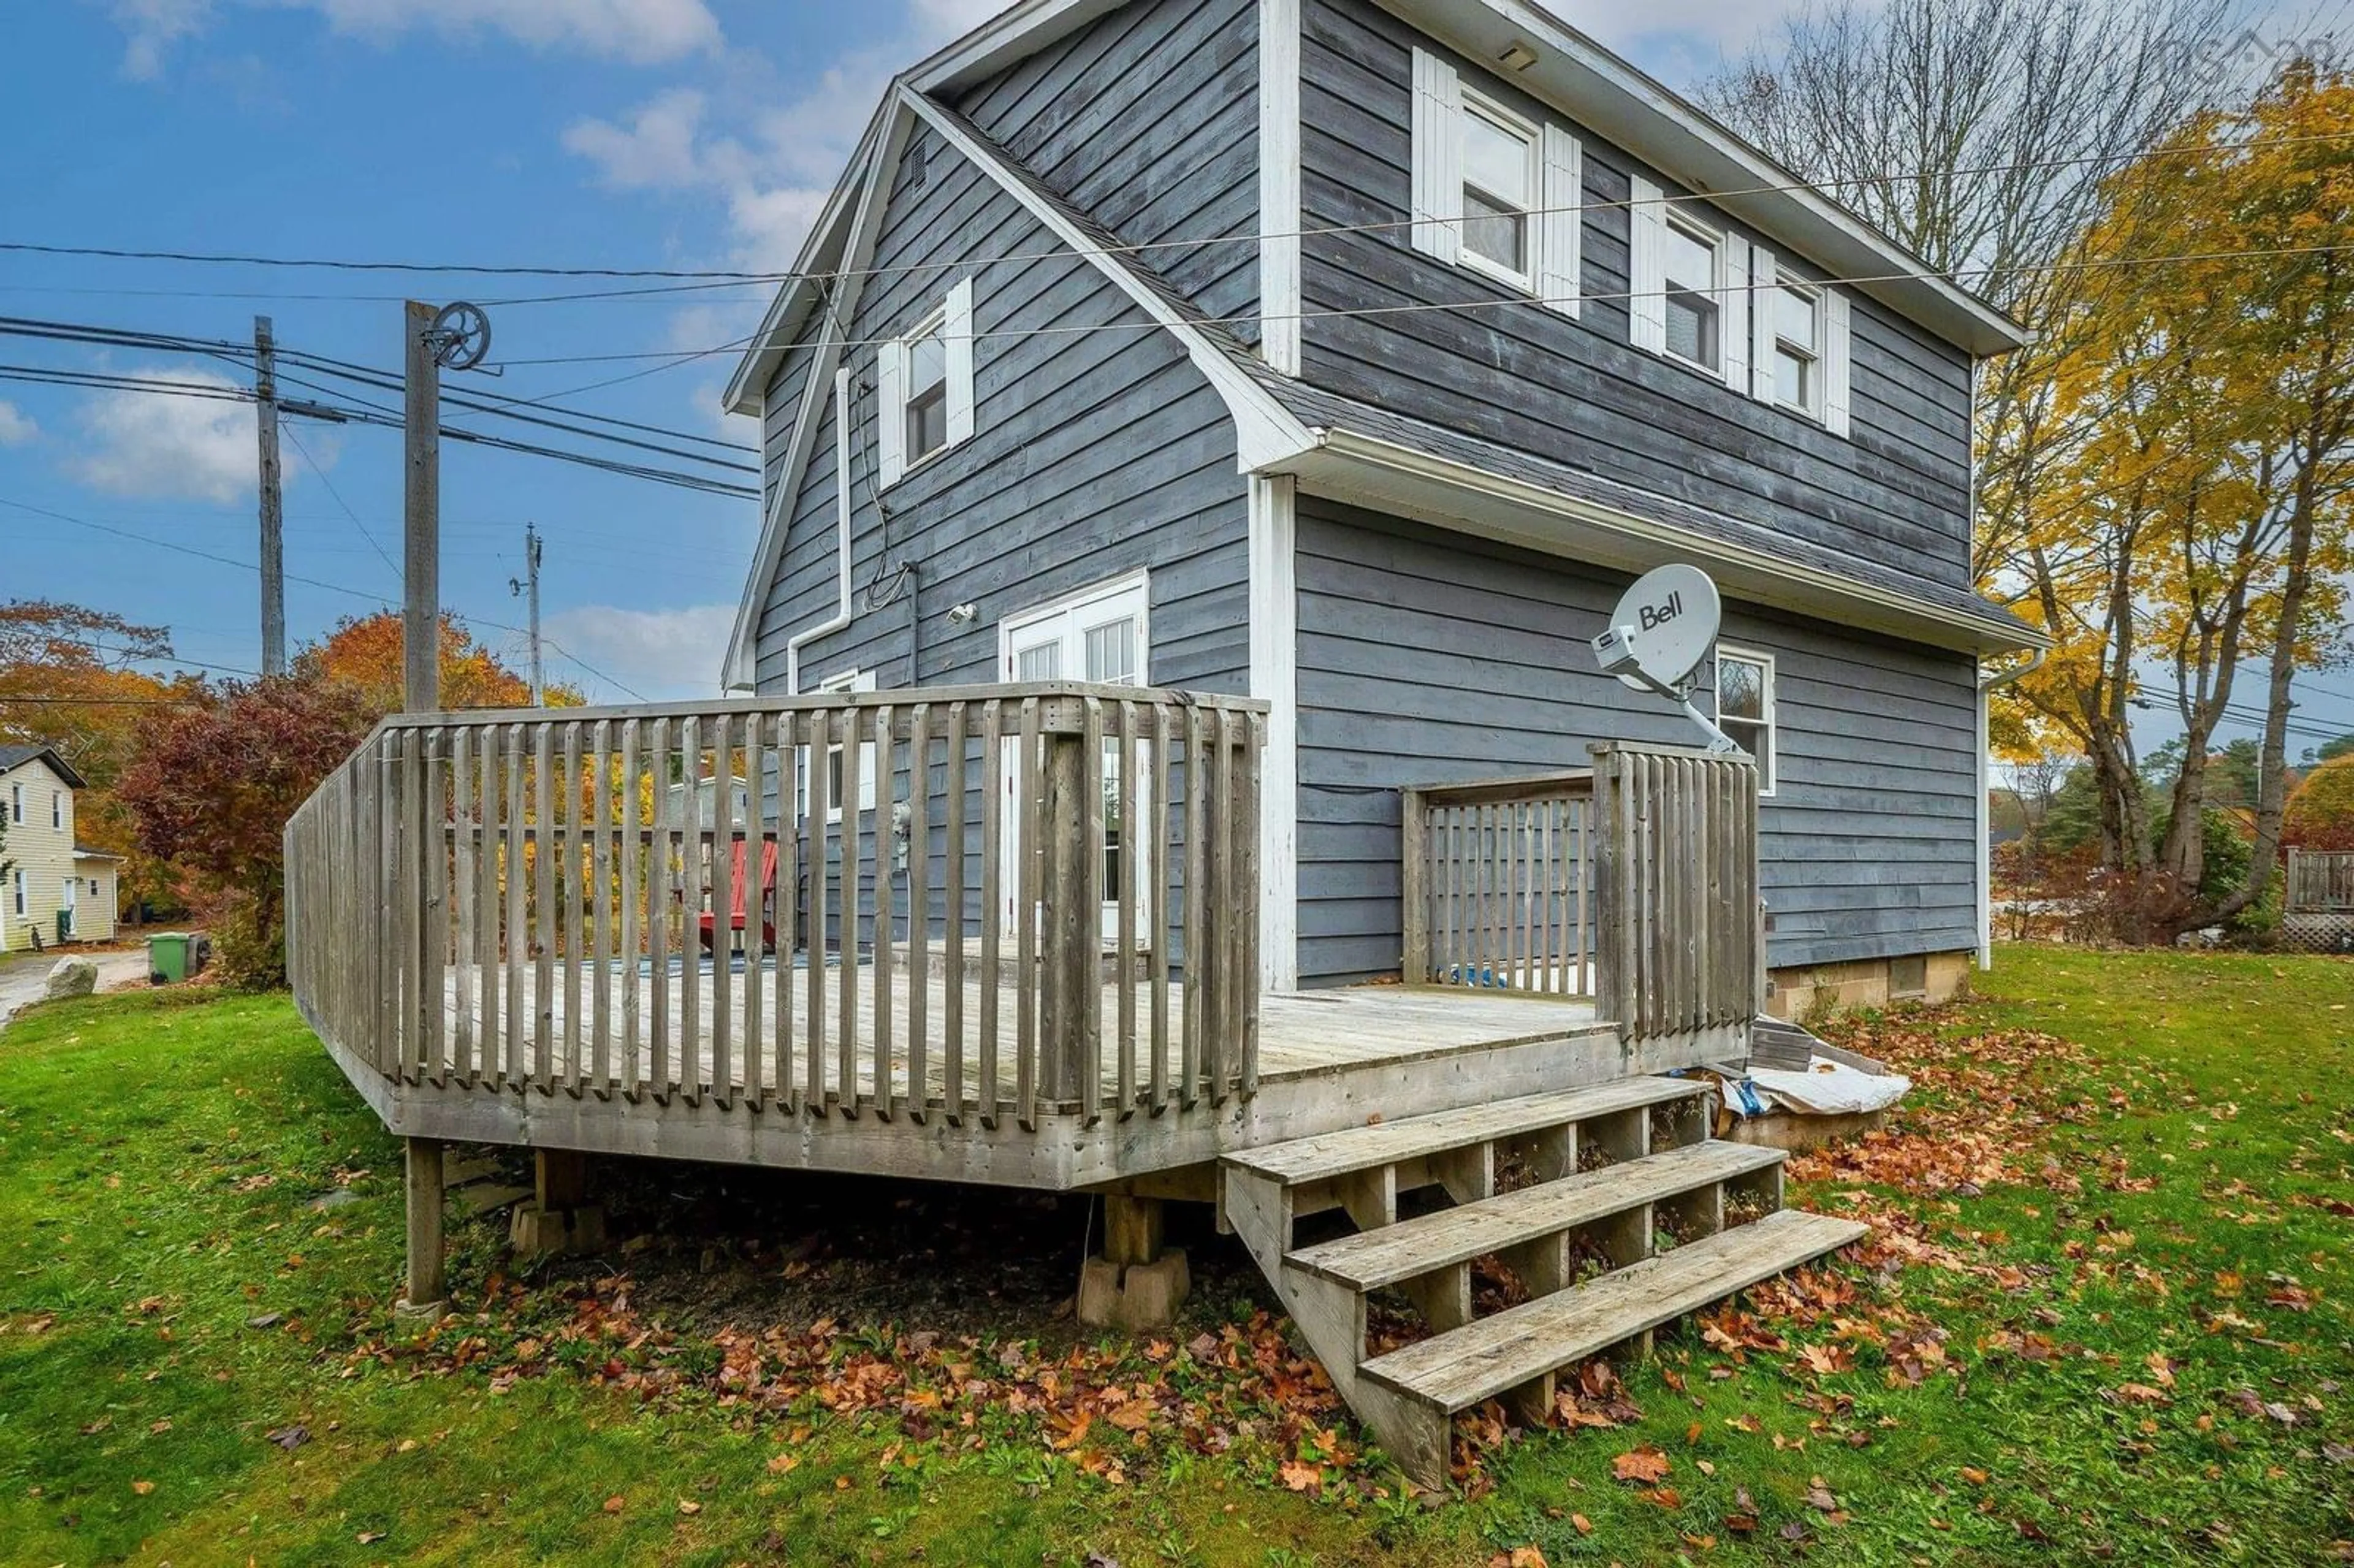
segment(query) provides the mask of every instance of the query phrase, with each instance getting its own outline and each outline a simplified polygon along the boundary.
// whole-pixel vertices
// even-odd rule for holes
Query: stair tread
[[[1289,1185],[1321,1180],[1600,1115],[1702,1095],[1709,1086],[1702,1080],[1637,1076],[1582,1090],[1541,1094],[1321,1134],[1227,1155],[1226,1163]]]
[[[1585,1285],[1546,1296],[1364,1362],[1359,1374],[1416,1401],[1450,1414],[1479,1403],[1848,1244],[1870,1229],[1859,1222],[1784,1209],[1753,1223],[1608,1273]]]
[[[1532,1186],[1294,1251],[1286,1263],[1362,1291],[1378,1288],[1626,1211],[1640,1203],[1668,1198],[1777,1165],[1787,1157],[1781,1150],[1726,1141],[1711,1140]]]

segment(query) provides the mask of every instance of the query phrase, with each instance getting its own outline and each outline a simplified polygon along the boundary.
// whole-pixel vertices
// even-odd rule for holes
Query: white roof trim
[[[2005,630],[1999,624],[1861,581],[1830,577],[1779,556],[1354,431],[1320,429],[1315,451],[1286,466],[1311,491],[1344,499],[1360,498],[1425,522],[1615,569],[1638,573],[1669,559],[1690,559],[1706,567],[1744,599],[1937,646],[1983,654],[2050,645],[2038,631]]]

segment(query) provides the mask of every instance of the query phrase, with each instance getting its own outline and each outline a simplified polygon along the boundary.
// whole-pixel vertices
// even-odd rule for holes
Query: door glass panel
[[[1061,678],[1061,643],[1057,641],[1017,649],[1014,655],[1014,679],[1021,682],[1048,681]]]
[[[1098,683],[1139,684],[1135,660],[1136,627],[1133,619],[1126,618],[1087,629],[1084,634],[1086,679]]]

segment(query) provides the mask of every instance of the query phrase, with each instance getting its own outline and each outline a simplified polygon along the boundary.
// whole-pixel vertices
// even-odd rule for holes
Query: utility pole
[[[440,363],[436,307],[412,299],[404,306],[405,454],[404,512],[404,707],[408,712],[430,712],[439,708],[439,414]]]
[[[267,677],[285,674],[285,618],[282,535],[282,497],[278,404],[274,373],[274,340],[271,318],[258,314],[253,321],[256,360],[256,405],[259,453],[260,562],[261,594],[261,673]]]
[[[545,705],[543,647],[540,628],[540,571],[543,540],[536,535],[535,525],[527,522],[525,544],[525,577],[521,580],[510,578],[511,594],[527,596],[530,702],[534,707]]]

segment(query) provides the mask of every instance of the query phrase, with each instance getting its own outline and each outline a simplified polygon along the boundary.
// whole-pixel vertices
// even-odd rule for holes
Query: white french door
[[[1139,573],[1002,621],[1000,679],[1008,683],[1070,680],[1114,685],[1142,685],[1149,667],[1149,582]],[[1126,797],[1117,741],[1107,741],[1103,759],[1104,866],[1100,928],[1107,943],[1117,938],[1119,898],[1124,879],[1134,875],[1140,889],[1152,886],[1149,834],[1131,835],[1120,814]],[[1000,787],[1002,792],[1001,929],[1010,936],[1018,930],[1021,802],[1018,741],[1002,747]],[[1138,768],[1147,792],[1151,776],[1149,747],[1140,742]],[[1147,820],[1153,814],[1148,792],[1139,797]],[[1140,915],[1140,929],[1150,925]]]

